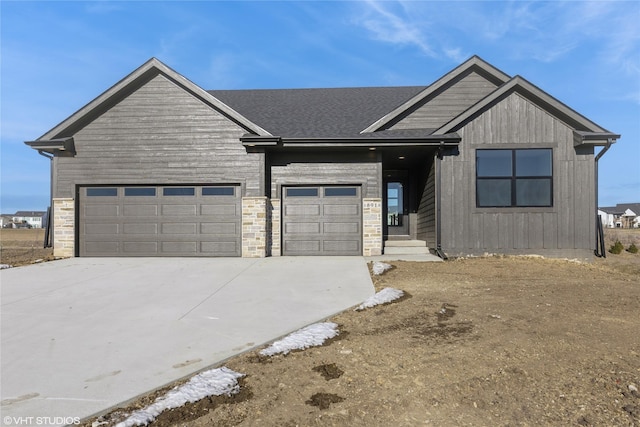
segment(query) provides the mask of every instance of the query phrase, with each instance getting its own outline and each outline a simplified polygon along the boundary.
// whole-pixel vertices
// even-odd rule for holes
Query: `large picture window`
[[[553,205],[552,170],[552,149],[477,149],[476,154],[476,201],[477,207],[549,207]]]

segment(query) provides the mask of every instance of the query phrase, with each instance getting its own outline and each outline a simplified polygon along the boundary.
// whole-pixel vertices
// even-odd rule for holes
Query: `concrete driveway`
[[[6,426],[7,417],[48,417],[51,424],[66,424],[95,414],[136,396],[219,363],[232,356],[259,346],[360,303],[374,293],[364,257],[274,257],[261,259],[219,258],[76,258],[1,271],[1,380],[2,416]]]

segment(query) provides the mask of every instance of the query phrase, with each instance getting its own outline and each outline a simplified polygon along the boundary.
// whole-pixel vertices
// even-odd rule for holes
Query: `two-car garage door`
[[[81,187],[79,197],[79,252],[80,256],[241,256],[241,195],[238,186],[103,186],[99,187]]]

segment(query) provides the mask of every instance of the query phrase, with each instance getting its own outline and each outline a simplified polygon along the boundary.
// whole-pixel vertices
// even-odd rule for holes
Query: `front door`
[[[386,222],[385,224],[387,232],[386,234],[390,236],[409,235],[409,218],[406,200],[406,179],[400,179],[392,178],[386,182]]]

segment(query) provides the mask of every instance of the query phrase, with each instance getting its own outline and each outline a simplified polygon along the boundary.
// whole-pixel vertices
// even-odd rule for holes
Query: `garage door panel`
[[[124,204],[123,210],[123,214],[125,217],[129,216],[133,217],[138,216],[157,216],[158,212],[158,207],[156,204],[150,205],[151,204],[144,205],[140,204]]]
[[[212,205],[208,204],[206,205],[201,205],[200,211],[201,215],[224,216],[235,216],[240,214],[238,205],[225,203],[220,205]]]
[[[197,251],[197,242],[193,241],[185,242],[169,242],[165,241],[161,243],[162,252],[165,254],[180,254],[178,255],[195,254]]]
[[[158,232],[158,225],[154,223],[153,224],[145,223],[123,223],[123,234],[130,235],[143,235],[148,234],[156,236]]]
[[[88,223],[90,224],[85,223],[84,228],[85,234],[90,235],[107,235],[118,234],[119,228],[119,224],[113,223],[112,224],[106,223]]]
[[[360,224],[356,222],[333,222],[329,223],[325,222],[323,225],[324,233],[327,234],[359,234]]]
[[[222,222],[218,223],[200,223],[200,234],[207,235],[221,235],[225,236],[234,235],[238,234],[238,227],[236,223],[230,222]]]
[[[329,216],[333,215],[338,216],[342,215],[349,216],[359,215],[360,211],[359,206],[352,204],[325,204],[323,207],[323,213],[325,216]]]
[[[85,250],[89,255],[95,254],[110,253],[115,253],[119,251],[120,246],[119,242],[99,241],[91,242],[87,243]]]
[[[285,232],[289,234],[320,234],[321,223],[315,222],[311,223],[309,222],[289,222],[285,224]]]
[[[313,255],[321,253],[321,242],[318,240],[286,240],[285,243],[285,251],[287,251],[298,254],[308,254]]]
[[[194,223],[163,223],[161,227],[161,232],[164,234],[168,234],[193,235],[197,234],[197,225]]]
[[[122,245],[123,251],[125,254],[134,255],[139,255],[143,254],[146,255],[153,254],[157,254],[158,250],[158,243],[154,241],[155,242],[131,241],[125,241]]]
[[[225,242],[218,241],[214,242],[201,242],[201,252],[205,253],[218,254],[226,254],[229,256],[235,256],[232,254],[236,254],[239,249],[237,242],[233,241]]]
[[[321,211],[320,204],[310,204],[306,205],[292,204],[287,204],[284,211],[285,216],[319,216]]]
[[[360,251],[360,242],[353,240],[325,240],[323,243],[323,248],[325,252],[336,254],[342,254]]]
[[[141,187],[124,186],[98,187],[80,187],[79,210],[80,214],[79,235],[79,254],[93,256],[241,256],[241,193],[238,186],[150,186]]]
[[[197,210],[197,205],[175,205],[163,204],[161,211],[163,216],[196,216]]]
[[[101,204],[95,204],[93,205],[88,205],[84,207],[84,213],[85,217],[89,218],[94,217],[117,216],[119,212],[119,205]]]

